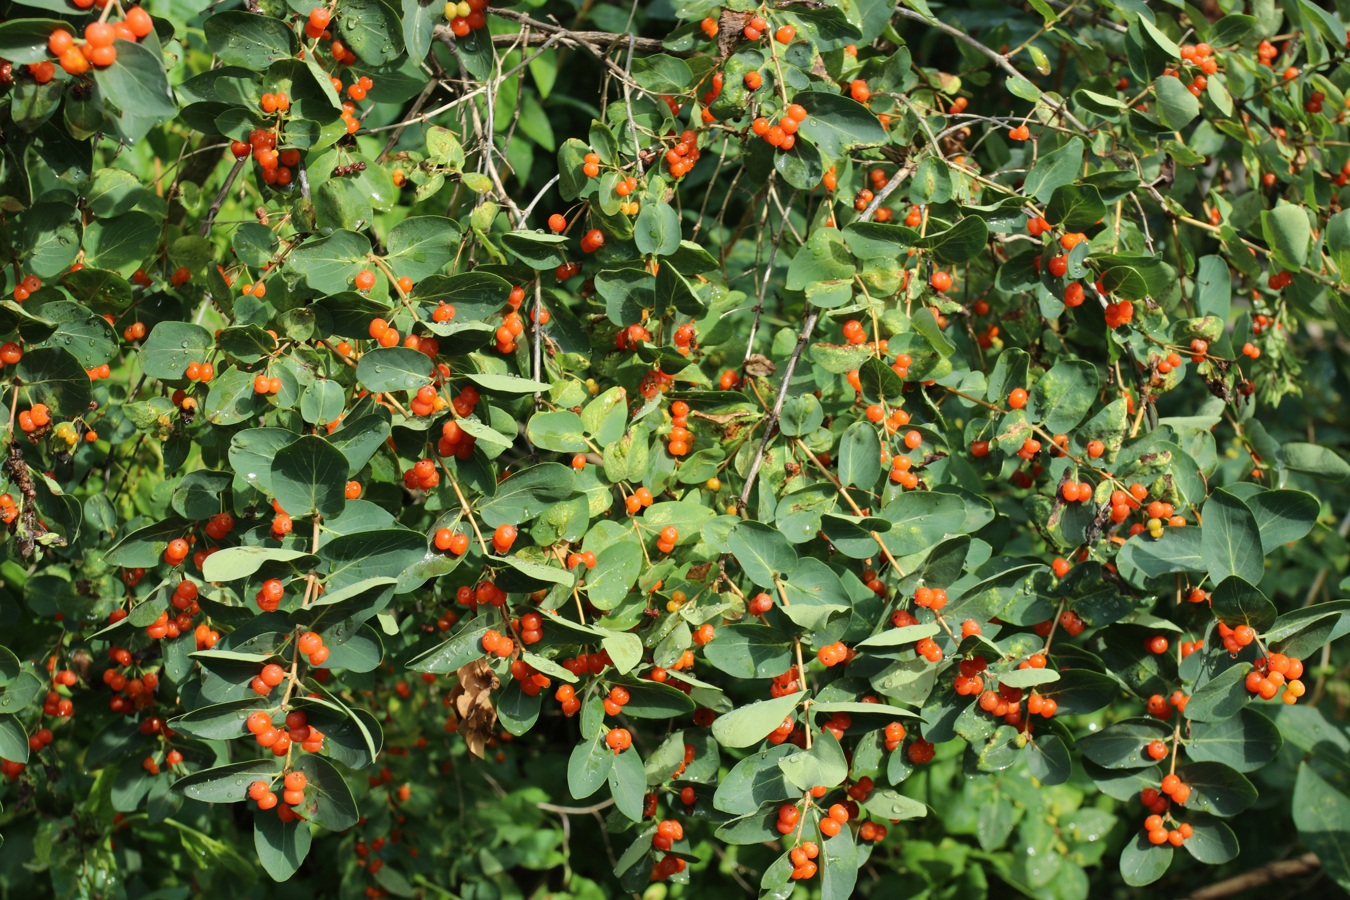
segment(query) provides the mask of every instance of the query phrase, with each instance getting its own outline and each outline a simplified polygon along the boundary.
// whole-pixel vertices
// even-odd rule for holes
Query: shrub
[[[1004,2],[620,3],[251,0],[242,7],[32,0],[5,6],[0,202],[9,257],[0,339],[9,421],[1,487],[0,712],[2,890],[99,897],[309,891],[334,897],[719,894],[1104,896],[1154,882],[1173,896],[1293,854],[1349,889],[1342,634],[1350,629],[1346,588],[1346,279],[1350,276],[1345,19],[1307,0],[1163,4]]]

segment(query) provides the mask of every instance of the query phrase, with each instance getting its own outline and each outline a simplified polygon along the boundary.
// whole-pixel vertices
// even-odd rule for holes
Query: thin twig
[[[748,470],[738,505],[743,514],[769,444],[776,435],[777,426],[795,368],[813,331],[819,316],[819,311],[812,308],[806,318],[793,351],[784,369],[782,379],[759,446]]]
[[[1314,853],[1307,853],[1292,859],[1278,860],[1261,867],[1207,886],[1188,894],[1188,900],[1211,900],[1238,895],[1271,883],[1308,875],[1320,869],[1320,861]]]
[[[777,232],[773,235],[768,259],[763,268],[763,276],[760,283],[750,331],[747,340],[745,355],[742,366],[748,361],[752,353],[764,306],[764,302],[773,271],[773,267],[783,234],[788,222],[788,214],[784,212]],[[788,204],[789,208],[796,197],[798,192],[795,190]],[[766,203],[765,214],[767,218],[768,208]]]
[[[225,181],[212,204],[199,229],[199,237],[207,237],[210,232],[212,225],[236,179],[247,163],[249,158],[248,156],[236,160]]]
[[[958,28],[909,9],[902,4],[893,9],[894,15],[926,24],[971,47],[991,60],[998,67],[1011,77],[1021,78],[1031,84],[1036,91],[1041,102],[1043,102],[1057,115],[1073,126],[1080,134],[1089,135],[1089,129],[1068,110],[1064,100],[1053,101],[1010,63],[1006,56],[992,49]]]

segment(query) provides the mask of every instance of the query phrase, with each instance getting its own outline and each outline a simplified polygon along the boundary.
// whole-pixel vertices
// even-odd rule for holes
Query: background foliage
[[[7,300],[0,302],[6,428],[0,604],[0,892],[76,897],[319,894],[325,896],[981,896],[994,892],[1069,898],[1278,885],[1280,891],[1350,889],[1350,733],[1345,725],[1347,600],[1346,328],[1350,328],[1346,4],[1303,0],[935,2],[519,2],[500,7],[381,0],[145,4],[3,3],[0,186]]]

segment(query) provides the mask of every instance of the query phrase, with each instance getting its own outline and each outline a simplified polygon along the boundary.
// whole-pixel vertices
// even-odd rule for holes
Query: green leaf
[[[187,366],[193,362],[203,362],[207,360],[214,345],[214,339],[211,333],[201,326],[186,322],[164,321],[155,325],[138,352],[141,369],[149,376],[167,381],[180,381],[184,379]]]
[[[1272,258],[1286,269],[1295,270],[1308,263],[1311,226],[1303,207],[1281,201],[1274,209],[1261,212],[1261,227],[1266,242],[1271,250]]]
[[[830,161],[838,160],[849,150],[857,146],[885,144],[889,136],[872,112],[853,99],[834,93],[815,91],[798,91],[793,96],[793,100],[808,110],[808,118],[801,123],[800,132]]]
[[[337,293],[351,289],[356,275],[366,267],[371,249],[369,238],[351,231],[336,231],[329,236],[310,240],[293,250],[287,258],[286,265],[302,275],[310,288],[325,294]]]
[[[397,60],[403,53],[401,38],[402,30],[398,13],[382,0],[344,0],[344,5],[336,20],[334,31],[361,61],[369,66],[380,66]]]
[[[1214,492],[1203,506],[1201,550],[1212,581],[1219,582],[1230,576],[1237,576],[1253,584],[1260,583],[1264,568],[1264,557],[1259,526],[1250,508],[1236,495],[1222,489]]]
[[[1209,865],[1219,865],[1229,862],[1237,857],[1240,849],[1238,840],[1232,829],[1222,821],[1205,816],[1188,816],[1187,820],[1192,826],[1192,833],[1182,845],[1196,860]]]
[[[655,302],[658,309],[673,307],[679,312],[691,316],[702,316],[706,311],[706,305],[694,290],[691,284],[668,260],[661,263],[655,277]]]
[[[72,31],[68,22],[51,19],[14,19],[0,24],[0,56],[17,65],[37,63],[49,59],[51,54],[48,48],[48,41],[54,30],[61,28]]]
[[[852,829],[842,828],[837,836],[821,840],[821,851],[818,859],[820,871],[821,900],[848,900],[853,897],[859,869],[858,852]]]
[[[1312,852],[1316,853],[1323,868],[1343,889],[1350,889],[1350,799],[1318,773],[1310,763],[1306,761],[1299,765],[1292,798],[1293,821],[1298,830],[1300,839]]]
[[[1155,719],[1127,719],[1080,738],[1077,745],[1087,760],[1110,769],[1131,769],[1154,765],[1154,761],[1145,754],[1145,746],[1153,740],[1170,737],[1172,729],[1164,723]]]
[[[735,815],[747,815],[755,812],[764,803],[784,800],[801,793],[788,785],[776,762],[796,751],[794,745],[785,744],[767,746],[742,758],[718,783],[713,802],[714,809]]]
[[[1350,476],[1350,464],[1334,451],[1316,444],[1299,442],[1291,442],[1282,445],[1284,467],[1291,470],[1308,474],[1334,481],[1342,481]]]
[[[1106,215],[1107,208],[1096,188],[1090,185],[1076,184],[1069,184],[1056,187],[1046,208],[1046,218],[1058,228],[1070,231],[1079,231],[1093,226]]]
[[[346,459],[339,450],[320,437],[309,435],[300,438],[279,451],[272,462],[270,478],[273,495],[286,513],[294,517],[305,516],[315,512],[327,518],[337,516],[343,510],[348,467]]]
[[[1281,614],[1262,637],[1268,642],[1280,642],[1279,652],[1298,658],[1304,657],[1328,643],[1350,632],[1350,600],[1338,600],[1313,605]]]
[[[196,709],[170,720],[171,727],[179,733],[206,740],[226,740],[238,737],[246,733],[246,720],[255,711],[263,710],[267,704],[260,699],[247,699],[211,705]]]
[[[1176,281],[1176,274],[1174,269],[1157,257],[1124,255],[1101,255],[1092,258],[1100,266],[1099,277],[1106,290],[1128,300],[1165,297]]]
[[[569,791],[574,799],[583,799],[594,793],[607,781],[609,774],[615,763],[615,753],[605,744],[606,729],[600,728],[590,740],[584,740],[573,749],[568,763],[567,776]],[[631,748],[626,752],[636,754]]]
[[[735,526],[727,536],[727,546],[751,581],[766,588],[772,587],[776,576],[791,572],[797,566],[797,555],[784,535],[777,530],[757,522],[743,521]]]
[[[530,417],[526,427],[526,434],[531,443],[544,450],[575,453],[587,451],[588,447],[585,438],[581,416],[569,410],[539,411]]]
[[[254,833],[256,850],[262,867],[273,880],[279,882],[288,881],[308,856],[312,838],[308,823],[298,819],[285,823],[272,811],[256,811]]]
[[[771,732],[777,728],[803,698],[804,692],[766,700],[749,703],[719,717],[713,722],[712,729],[713,736],[721,746],[735,748],[752,746],[762,740]]]
[[[553,269],[565,262],[565,252],[566,236],[533,231],[507,232],[500,237],[507,250],[518,259],[536,270]]]
[[[830,308],[846,303],[853,296],[849,284],[855,273],[855,265],[841,235],[833,229],[817,229],[810,235],[789,264],[785,285],[790,290],[813,290],[812,300],[815,305]],[[826,297],[821,290],[831,286],[837,292]]]
[[[1082,142],[1076,139],[1071,139],[1062,146],[1040,156],[1027,175],[1023,188],[1026,193],[1043,203],[1049,202],[1056,188],[1077,181],[1081,173],[1084,154],[1084,148]]]
[[[427,355],[417,350],[403,347],[383,347],[367,351],[358,362],[357,377],[361,384],[372,392],[413,391],[432,382],[433,362]]]
[[[204,27],[206,39],[211,50],[223,64],[238,66],[256,71],[264,71],[275,61],[291,57],[296,50],[294,33],[285,21],[278,18],[235,10],[217,13],[206,20]]]
[[[1013,688],[1028,688],[1040,685],[1053,683],[1059,680],[1060,675],[1057,671],[1047,668],[1038,669],[1034,668],[1018,669],[999,674],[998,679],[1000,684]]]
[[[359,817],[356,802],[348,785],[340,772],[328,759],[316,754],[303,753],[292,768],[304,773],[307,779],[304,802],[294,808],[302,818],[318,826],[334,832],[344,831],[356,825]]]
[[[832,732],[823,730],[810,749],[789,755],[779,760],[778,765],[787,781],[802,791],[806,791],[816,786],[836,787],[848,777],[849,767],[842,748]]]
[[[15,368],[15,373],[23,385],[26,398],[30,403],[43,403],[50,407],[53,417],[77,416],[88,412],[92,396],[89,378],[78,359],[65,349],[57,347],[28,350]]]
[[[949,229],[918,240],[918,246],[932,250],[936,258],[941,262],[948,264],[960,264],[975,258],[982,253],[988,240],[989,230],[984,220],[976,216],[966,216]]]
[[[1155,540],[1143,533],[1127,540],[1117,556],[1117,563],[1123,576],[1133,584],[1141,583],[1135,574],[1148,578],[1182,572],[1200,572],[1206,569],[1205,559],[1202,553],[1202,528],[1198,527],[1168,528],[1161,538]]]
[[[274,760],[259,759],[232,763],[192,773],[174,782],[173,789],[191,799],[207,803],[223,803],[238,802],[247,799],[248,786],[255,780],[271,780],[279,770],[279,764]]]
[[[72,204],[61,202],[43,202],[34,205],[24,213],[21,245],[24,273],[33,273],[44,279],[51,279],[63,274],[75,260],[80,249],[82,230],[81,216]]]
[[[1151,844],[1142,829],[1138,829],[1122,850],[1119,862],[1119,870],[1125,883],[1133,887],[1141,887],[1154,883],[1163,876],[1172,862],[1173,848],[1168,844],[1157,846]]]
[[[1226,47],[1236,43],[1248,34],[1257,24],[1257,19],[1253,16],[1235,13],[1226,15],[1214,23],[1207,39],[1214,47]]]
[[[875,428],[868,423],[859,421],[849,426],[841,437],[838,464],[838,475],[844,486],[856,486],[867,489],[874,485],[881,473],[880,460],[880,441]]]
[[[1180,130],[1190,123],[1199,114],[1200,108],[1199,101],[1176,76],[1162,76],[1154,82],[1158,103],[1158,116],[1163,125],[1171,129]]]
[[[1240,772],[1252,772],[1262,768],[1274,760],[1283,743],[1277,728],[1267,717],[1249,707],[1240,710],[1238,714],[1216,722],[1194,722],[1186,747],[1186,754],[1192,761],[1222,763]],[[1194,697],[1186,705],[1188,714]],[[1235,666],[1239,671],[1245,667]]]
[[[508,374],[484,373],[465,373],[464,377],[476,385],[485,392],[499,394],[514,395],[543,392],[549,389],[549,384]]]
[[[98,268],[117,271],[127,274],[135,271],[154,251],[160,237],[161,227],[152,216],[140,212],[128,212],[114,218],[92,222],[86,227],[83,246],[90,263]]]
[[[927,816],[928,808],[922,802],[903,795],[894,790],[883,788],[874,791],[861,805],[876,817],[890,820],[919,818]]]
[[[138,529],[126,535],[109,548],[106,554],[107,563],[114,566],[151,568],[159,564],[169,541],[182,536],[191,530],[191,523],[173,516]]]
[[[611,544],[598,553],[596,566],[586,574],[585,588],[591,603],[601,610],[613,609],[626,597],[636,581],[643,565],[643,556],[641,547],[636,540],[622,540]]]
[[[1091,408],[1098,390],[1097,367],[1087,361],[1070,359],[1058,362],[1035,383],[1032,390],[1036,414],[1050,433],[1066,433],[1078,425]]]
[[[437,673],[452,673],[473,660],[482,658],[485,652],[482,646],[482,637],[491,626],[485,619],[475,619],[468,623],[446,641],[415,657],[406,664],[410,671]]]
[[[117,130],[126,141],[138,141],[154,126],[177,115],[178,109],[170,88],[161,53],[149,46],[119,39],[113,43],[118,53],[115,62],[110,66],[94,69],[94,78],[100,93],[110,107],[104,111],[111,116],[115,109]]]
[[[1177,773],[1183,783],[1192,788],[1192,794],[1186,806],[1223,817],[1234,816],[1251,806],[1257,798],[1257,790],[1249,780],[1233,768],[1216,762],[1193,762],[1178,767]]]
[[[882,509],[881,516],[891,523],[891,529],[882,535],[883,541],[891,553],[898,557],[906,556],[935,546],[950,534],[962,532],[966,517],[966,504],[959,495],[924,491],[912,491],[898,495]]]
[[[1263,552],[1268,555],[1283,545],[1297,542],[1307,535],[1315,525],[1320,512],[1320,504],[1318,498],[1311,494],[1294,490],[1279,489],[1259,492],[1248,497],[1244,501],[1251,510],[1259,528]]]
[[[22,725],[14,715],[0,715],[0,758],[19,763],[27,763],[29,759],[30,748],[29,739]]]
[[[553,503],[566,499],[572,495],[575,483],[574,469],[557,463],[543,463],[517,472],[500,483],[494,495],[484,502],[481,508],[481,517],[488,526],[494,528],[507,524],[518,526],[532,519]]]
[[[451,261],[461,234],[451,219],[438,216],[413,216],[403,220],[390,231],[386,240],[386,262],[397,277],[409,277],[416,282],[439,271]]]
[[[646,775],[642,760],[635,748],[631,748],[613,757],[613,764],[606,777],[616,808],[629,819],[639,823],[643,817],[643,805],[647,784]]]
[[[777,630],[761,625],[746,623],[718,627],[715,640],[705,645],[703,652],[709,663],[734,678],[759,679],[774,677],[788,670],[792,663],[792,644],[785,635]]]
[[[1232,276],[1227,264],[1222,257],[1215,255],[1207,255],[1199,259],[1196,277],[1196,298],[1197,310],[1201,316],[1214,316],[1226,321],[1230,310],[1232,293]]]
[[[1218,722],[1229,719],[1241,711],[1251,697],[1243,684],[1248,668],[1235,664],[1224,670],[1198,688],[1187,703],[1186,710],[1187,717],[1197,722]]]
[[[1263,632],[1277,620],[1277,609],[1258,588],[1238,576],[1231,576],[1218,583],[1211,594],[1211,605],[1215,616],[1231,627],[1246,624],[1254,628],[1258,633]]]
[[[679,216],[671,205],[663,200],[653,203],[643,204],[635,221],[633,239],[639,251],[645,255],[666,256],[674,253],[680,248],[681,232]]]

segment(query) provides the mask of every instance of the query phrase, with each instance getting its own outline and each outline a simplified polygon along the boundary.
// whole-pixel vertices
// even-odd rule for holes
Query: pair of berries
[[[841,642],[837,642],[821,647],[817,654],[820,661],[825,667],[829,668],[847,661],[850,655],[849,649]]]
[[[304,791],[307,785],[307,778],[303,772],[291,771],[284,776],[282,801],[289,806],[295,806],[304,802]],[[277,806],[278,799],[268,782],[259,780],[249,784],[248,797],[256,802],[260,810],[267,810]]]

